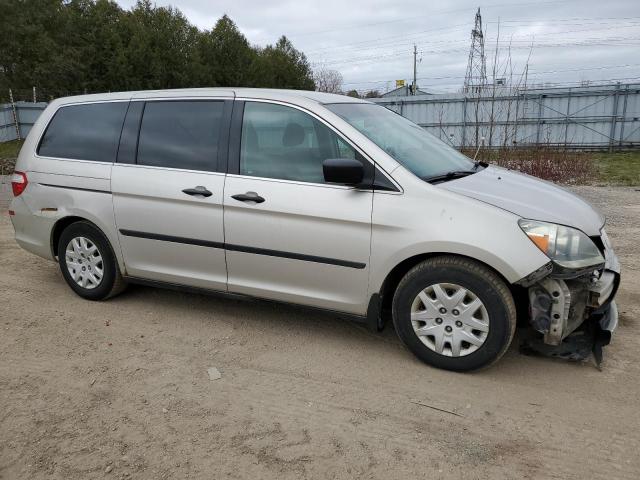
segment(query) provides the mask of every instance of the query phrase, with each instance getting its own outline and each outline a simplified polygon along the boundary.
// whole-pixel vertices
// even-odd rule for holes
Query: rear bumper
[[[41,212],[33,212],[21,197],[17,197],[12,200],[9,208],[15,212],[10,218],[15,232],[15,239],[19,246],[28,251],[41,257],[51,260],[55,260],[52,252],[51,243],[51,233],[56,220],[55,216]]]

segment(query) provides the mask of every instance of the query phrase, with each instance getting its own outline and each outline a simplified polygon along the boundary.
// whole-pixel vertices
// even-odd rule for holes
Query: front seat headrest
[[[305,132],[303,127],[297,123],[291,122],[287,124],[284,132],[282,140],[283,146],[289,147],[293,147],[301,145],[304,141],[305,137]]]

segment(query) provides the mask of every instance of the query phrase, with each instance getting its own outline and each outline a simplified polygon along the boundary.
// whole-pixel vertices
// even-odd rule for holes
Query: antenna
[[[475,16],[475,25],[471,32],[471,43],[466,74],[464,82],[464,92],[479,91],[487,83],[486,66],[486,61],[484,47],[484,38],[482,26],[482,19],[479,7]]]

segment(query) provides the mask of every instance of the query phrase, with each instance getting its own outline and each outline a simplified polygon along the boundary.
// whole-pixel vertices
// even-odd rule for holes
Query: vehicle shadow
[[[384,356],[387,361],[443,372],[421,363],[403,346],[390,320],[386,324],[382,332],[371,332],[364,323],[356,321],[354,317],[335,312],[267,300],[213,293],[209,294],[188,292],[137,285],[131,285],[122,295],[109,301],[121,303],[149,303],[154,309],[169,313],[175,311],[183,322],[201,322],[204,317],[209,322],[224,322],[234,329],[249,329],[276,338],[282,335],[313,338],[320,342],[326,341],[334,348],[363,351],[374,357]],[[460,375],[490,376],[494,377],[520,375],[524,369],[537,368],[569,369],[573,372],[583,370],[584,366],[595,367],[593,361],[578,362],[521,354],[520,345],[526,329],[519,328],[508,351],[502,360],[488,368]],[[456,373],[445,372],[452,375]]]

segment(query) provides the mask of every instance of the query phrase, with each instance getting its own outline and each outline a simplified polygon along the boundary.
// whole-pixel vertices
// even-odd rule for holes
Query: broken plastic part
[[[538,355],[574,361],[585,361],[592,353],[597,367],[600,368],[603,358],[603,347],[609,344],[613,333],[618,324],[618,311],[615,302],[611,302],[602,309],[593,313],[579,328],[565,338],[557,345],[547,345],[541,335],[530,331],[529,335],[520,346],[521,353],[529,355]]]

